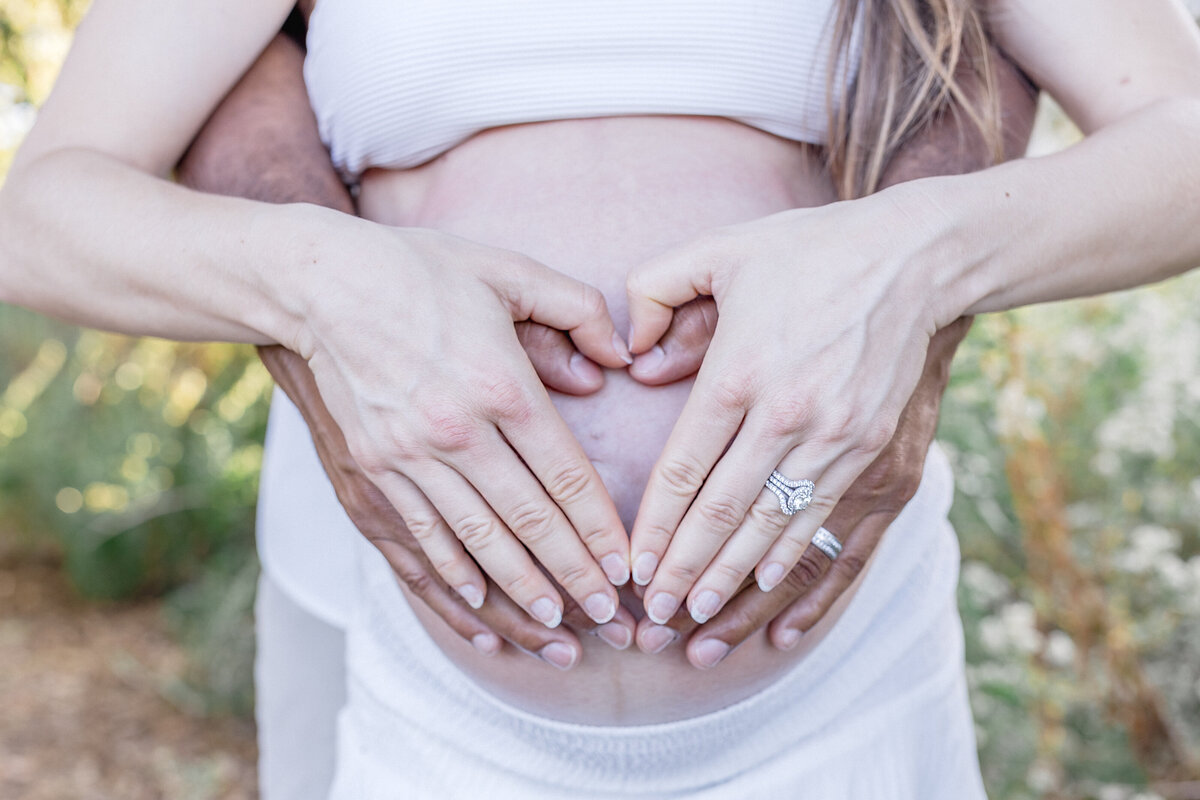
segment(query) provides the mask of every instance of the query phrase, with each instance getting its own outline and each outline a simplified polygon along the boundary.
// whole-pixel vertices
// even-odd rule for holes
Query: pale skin
[[[686,135],[701,149],[763,173],[754,197],[738,197],[718,167],[670,160],[675,153],[629,152],[669,178],[684,219],[662,219],[663,207],[617,209],[645,228],[597,265],[595,231],[578,230],[578,215],[617,198],[601,173],[572,207],[540,208],[510,175],[479,176],[474,167],[529,148],[579,164],[581,124],[549,123],[487,133],[412,179],[384,176],[363,194],[363,211],[395,229],[304,206],[267,207],[257,203],[198,195],[159,181],[218,99],[270,38],[286,10],[266,4],[155,7],[152,17],[136,2],[98,3],[2,195],[4,298],[80,322],[136,333],[283,344],[305,356],[354,456],[399,510],[451,586],[483,580],[466,550],[520,607],[554,624],[563,605],[550,581],[541,582],[509,527],[599,624],[616,607],[601,562],[614,553],[625,563],[607,574],[618,580],[630,564],[619,517],[635,511],[614,485],[611,503],[585,453],[555,413],[512,329],[514,318],[531,318],[571,332],[582,353],[608,368],[625,362],[600,294],[620,319],[624,272],[629,272],[635,351],[648,351],[688,292],[711,291],[722,314],[690,401],[676,385],[656,393],[658,422],[669,425],[687,401],[634,525],[633,556],[664,551],[648,596],[691,597],[711,588],[723,602],[765,557],[787,563],[856,475],[888,441],[903,398],[912,394],[932,331],[967,313],[1135,285],[1179,272],[1200,258],[1200,239],[1186,213],[1200,170],[1200,114],[1194,93],[1197,41],[1180,8],[1166,3],[1004,4],[997,32],[1003,47],[1093,135],[1067,154],[959,178],[927,179],[863,200],[814,211],[793,211],[830,196],[778,183],[778,170],[804,171],[804,153],[731,122],[658,118],[594,121],[611,148]],[[747,420],[729,452],[765,474],[777,465],[818,479],[818,499],[775,553],[738,544],[736,511],[723,537],[734,544],[705,570],[712,535],[685,518],[687,496],[665,499],[662,475],[686,460],[702,478],[716,459],[694,421],[713,408],[722,421]],[[553,241],[538,241],[530,230],[496,230],[496,208],[456,206],[437,194],[414,215],[390,213],[418,178],[433,186],[515,191],[533,213],[561,213]],[[757,638],[729,657],[711,684],[711,702],[725,704],[795,662]],[[673,686],[671,671],[632,660],[608,663],[610,682],[633,704],[639,682],[652,694]],[[697,501],[702,509],[717,491],[751,509],[739,462],[722,460]],[[558,410],[582,440],[603,413],[558,399]],[[737,402],[713,405],[718,381],[733,364],[744,372]],[[800,411],[836,408],[846,425],[812,429]],[[812,444],[798,467],[770,450],[801,439]],[[570,268],[600,293],[517,254],[515,249]],[[635,710],[662,719],[685,712],[668,692],[662,704]],[[478,324],[471,332],[424,315],[439,307]],[[799,355],[807,367],[770,384],[767,371]],[[1126,41],[1130,13],[1154,43],[1142,50]],[[1097,20],[1098,33],[1079,43],[1073,36],[1080,18]],[[461,364],[484,380],[469,386],[441,366]],[[811,295],[812,314],[792,303],[771,316],[772,302]],[[795,269],[796,251],[839,270]],[[760,345],[773,338],[789,346],[784,356]],[[633,386],[610,379],[608,400]],[[653,466],[624,463],[626,480]],[[1060,209],[1082,207],[1091,213],[1055,219]],[[552,464],[529,446],[551,443]],[[1062,39],[1049,48],[1038,41],[1047,29]],[[480,357],[462,343],[493,342]],[[399,307],[407,312],[403,325],[385,324]],[[333,290],[322,278],[332,271],[345,279]],[[853,334],[827,345],[819,337],[846,331]],[[780,536],[750,531],[771,548]],[[889,334],[865,339],[861,332],[880,326]],[[380,267],[398,260],[412,267],[401,272]],[[115,97],[128,112],[108,114]],[[824,331],[822,312],[839,311]],[[129,48],[108,52],[119,35]]]
[[[483,605],[474,610],[455,600],[386,499],[355,465],[341,434],[318,395],[310,370],[301,358],[279,346],[261,349],[265,365],[306,417],[325,468],[347,513],[361,532],[380,549],[411,591],[484,655],[499,652],[502,639],[557,666],[571,666],[580,660],[576,632],[589,631],[619,650],[635,641],[644,652],[658,652],[682,634],[688,636],[687,656],[694,666],[708,668],[770,622],[770,641],[783,649],[794,645],[801,631],[809,630],[859,574],[885,529],[917,488],[954,348],[967,327],[958,323],[939,332],[932,343],[924,374],[891,443],[843,498],[829,523],[847,545],[836,565],[817,549],[810,547],[785,584],[768,594],[748,585],[725,613],[699,627],[684,613],[661,627],[645,619],[637,622],[622,608],[611,622],[596,627],[576,605],[568,603],[561,628],[551,630],[533,621],[498,593],[485,588]],[[176,171],[179,182],[201,190],[275,202],[310,202],[354,214],[354,202],[335,172],[320,141],[300,73],[304,52],[291,38],[279,36],[211,116]],[[985,148],[973,126],[962,128],[949,116],[919,132],[895,157],[883,176],[882,187],[923,176],[968,172],[988,165]],[[644,358],[630,374],[639,382],[658,386],[693,375],[700,364],[717,318],[711,298],[702,298],[679,309],[660,343],[661,357],[654,365]],[[574,396],[593,393],[604,385],[603,371],[576,351],[565,334],[533,323],[518,323],[518,336],[546,387]],[[1001,54],[993,52],[1009,158],[1023,153],[1032,122],[1035,94]]]

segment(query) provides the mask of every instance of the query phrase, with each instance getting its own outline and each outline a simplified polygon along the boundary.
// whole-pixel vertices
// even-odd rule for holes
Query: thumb
[[[560,331],[532,322],[521,322],[516,324],[517,336],[541,381],[550,389],[570,395],[585,395],[593,393],[603,386],[604,378],[602,370],[593,362],[578,352],[567,335]]]
[[[629,273],[626,284],[631,322],[629,344],[633,353],[646,353],[668,331],[677,308],[700,296],[712,295],[713,271],[718,260],[710,236],[703,236],[643,263]]]
[[[521,257],[509,265],[510,269],[490,277],[487,281],[508,306],[515,322],[529,320],[567,333],[583,355],[600,364],[612,368],[624,368],[633,361],[624,341],[616,332],[603,294],[596,288],[554,270],[530,258]]]
[[[646,385],[662,385],[693,376],[699,369],[712,338],[717,323],[717,309],[715,301],[709,297],[699,297],[675,309],[669,328],[656,345],[646,352],[637,356],[628,370],[632,378]]]

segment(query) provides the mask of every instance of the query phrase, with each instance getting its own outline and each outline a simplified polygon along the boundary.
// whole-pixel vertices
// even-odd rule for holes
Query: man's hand
[[[279,35],[216,110],[179,165],[176,174],[181,183],[200,190],[247,197],[268,202],[309,202],[353,214],[353,200],[336,174],[321,143],[302,79],[303,52],[293,40]],[[343,506],[356,526],[383,553],[405,584],[456,631],[483,653],[497,653],[505,640],[563,669],[578,661],[580,646],[572,630],[550,630],[533,620],[499,591],[488,591],[483,606],[473,611],[441,580],[387,499],[355,466],[342,435],[317,392],[311,371],[303,359],[279,347],[259,348],[264,363],[307,420],[319,454]],[[547,386],[563,393],[580,395],[594,392],[603,385],[603,370],[580,354],[565,333],[530,322],[518,323],[517,333],[538,375]],[[634,620],[623,608],[612,622],[597,627],[574,603],[567,603],[564,619],[578,631],[590,631],[619,649],[633,641]],[[664,342],[666,355],[655,368],[644,372],[665,382],[695,370],[704,349],[675,346],[676,337]],[[697,341],[687,313],[680,326],[685,342]]]
[[[785,581],[767,594],[749,580],[715,617],[698,627],[683,607],[664,627],[644,618],[638,625],[637,643],[644,652],[657,652],[680,636],[690,636],[686,654],[693,665],[704,669],[715,665],[750,635],[767,625],[771,642],[785,651],[796,645],[802,633],[823,617],[866,565],[883,533],[915,492],[923,471],[925,454],[935,432],[941,400],[954,352],[969,328],[970,320],[961,320],[940,331],[931,341],[922,378],[900,418],[893,440],[844,495],[826,524],[846,546],[835,563],[811,545]],[[912,139],[887,166],[881,188],[925,176],[963,173],[984,168],[991,159],[977,131],[950,113]],[[677,373],[649,369],[643,360],[656,361],[654,350],[638,356],[630,369],[631,376],[650,385],[667,382],[694,372],[706,351],[717,316],[712,298],[700,298],[677,310],[671,331],[677,338],[669,350]],[[1036,89],[998,50],[992,49],[1002,114],[1002,129],[1006,159],[1020,156],[1027,146],[1036,109]],[[685,310],[690,314],[686,321],[678,317]]]

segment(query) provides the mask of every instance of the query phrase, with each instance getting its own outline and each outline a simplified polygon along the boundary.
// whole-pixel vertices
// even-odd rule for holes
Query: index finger
[[[629,541],[615,506],[602,480],[580,445],[542,389],[533,400],[528,412],[497,415],[496,425],[510,445],[541,484],[549,498],[556,504],[611,583],[617,587],[627,582],[629,575]]]
[[[740,425],[746,412],[746,401],[744,397],[715,380],[709,380],[703,367],[660,456],[651,473],[635,520],[631,537],[631,548],[634,582],[644,586],[650,583],[678,527],[711,471]]]

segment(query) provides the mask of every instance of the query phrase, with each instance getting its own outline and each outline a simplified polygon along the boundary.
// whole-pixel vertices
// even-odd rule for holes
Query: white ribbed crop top
[[[779,136],[800,141],[824,143],[826,132],[826,88],[833,0],[603,0],[319,0],[309,25],[305,78],[322,137],[342,173],[353,176],[370,167],[407,168],[422,164],[482,130],[502,125],[558,119],[621,115],[678,114],[728,117]]]

